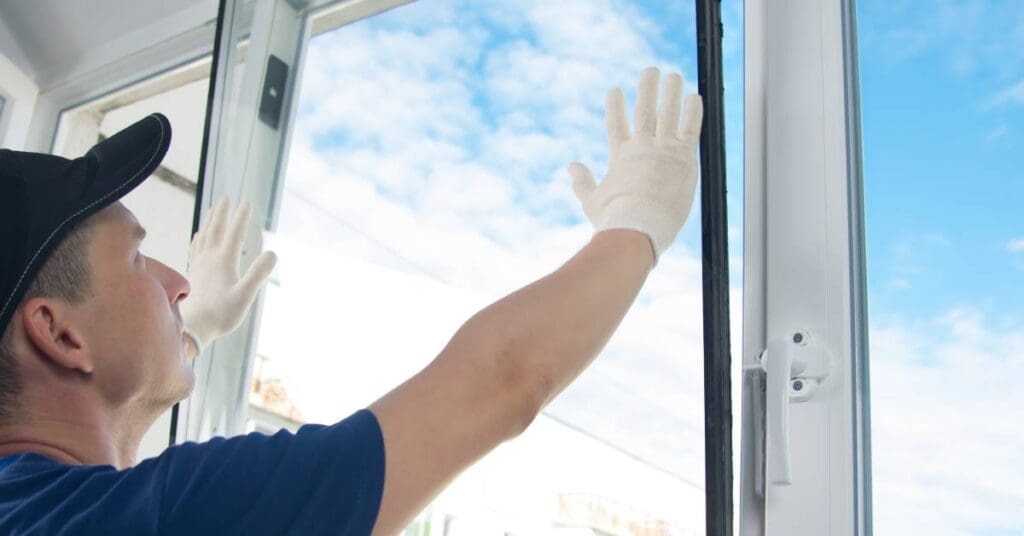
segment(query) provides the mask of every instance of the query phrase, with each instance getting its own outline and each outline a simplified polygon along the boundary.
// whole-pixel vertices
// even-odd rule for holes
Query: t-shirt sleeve
[[[152,461],[166,477],[161,495],[159,524],[161,534],[319,534],[370,535],[380,506],[384,477],[384,443],[378,422],[370,410],[362,410],[334,425],[305,425],[293,434],[285,430],[269,436],[257,433],[198,444],[188,443],[170,448]]]

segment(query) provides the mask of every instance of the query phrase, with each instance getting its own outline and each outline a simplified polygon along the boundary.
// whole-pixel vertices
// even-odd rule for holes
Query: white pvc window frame
[[[274,229],[279,207],[282,183],[307,45],[311,36],[369,17],[411,1],[407,0],[263,0],[254,3],[242,0],[221,0],[219,26],[212,77],[213,91],[209,104],[204,162],[201,170],[194,225],[196,230],[209,210],[225,195],[235,201],[246,199],[252,203],[253,217],[241,263],[246,266],[261,249],[261,229]],[[197,362],[196,387],[192,395],[178,407],[172,443],[188,440],[201,441],[214,436],[233,436],[244,432],[248,408],[248,394],[262,308],[261,297],[256,300],[252,312],[238,330],[215,341]],[[280,123],[276,129],[258,119],[261,94],[271,54],[287,65],[288,77],[284,92]]]
[[[739,513],[741,535],[864,535],[871,534],[869,404],[859,115],[854,0],[794,0],[783,2],[745,0],[745,123],[743,368]],[[3,145],[50,152],[61,112],[209,54],[214,30],[197,7],[158,43],[134,43],[141,52],[120,58],[94,57],[83,63],[76,75],[43,87],[8,94],[1,131],[9,128],[15,110],[26,106],[32,122],[19,128],[17,143]],[[820,377],[814,396],[805,401],[788,400],[791,484],[783,486],[771,482],[779,474],[777,441],[766,440],[766,379],[760,357],[770,343],[783,344],[799,332],[806,335],[807,347],[829,357],[812,372]],[[343,3],[344,9],[327,9],[329,1],[274,0],[258,4],[291,5],[301,16],[288,24],[302,35],[312,35],[402,4],[405,0],[359,0]],[[218,431],[229,433],[241,425],[249,373],[245,365],[230,375],[231,380],[207,391],[197,410],[209,423],[224,423]],[[274,221],[274,173],[282,167],[290,118],[276,135],[252,140],[262,147],[274,147],[273,160],[260,163],[262,176],[252,179],[257,226]],[[259,32],[281,31],[272,24],[255,34],[249,53],[287,55],[278,45],[292,51],[292,73],[299,74],[306,39],[260,41]],[[213,203],[216,192],[241,192],[245,174],[217,175],[210,168],[197,214],[199,218]],[[251,362],[252,327],[255,317],[234,342],[226,341],[212,349],[236,361]],[[214,119],[209,142],[213,159],[230,121],[251,121],[253,117]],[[223,112],[223,91],[211,105]],[[178,440],[202,438],[191,432],[178,434]],[[243,76],[259,81],[260,72]],[[251,65],[266,65],[263,57]]]
[[[310,37],[405,4],[412,0],[366,0],[347,2],[320,0],[307,4],[297,0],[267,0],[256,5],[253,12],[246,11],[247,4],[238,0],[223,0],[221,6],[221,19],[215,60],[214,87],[210,102],[209,133],[204,142],[208,156],[202,175],[201,195],[197,205],[196,226],[222,196],[253,202],[255,227],[273,228],[278,212],[279,194],[292,125],[306,49]],[[253,359],[262,304],[257,300],[253,313],[236,332],[216,341],[198,364],[196,390],[182,406],[178,416],[175,442],[186,440],[201,441],[217,435],[234,435],[244,432]],[[291,77],[285,98],[286,114],[280,129],[274,132],[257,120],[258,98],[270,53],[288,62]],[[261,248],[255,242],[243,256],[242,263]],[[232,69],[241,53],[245,56],[243,69]],[[239,75],[243,78],[239,85],[234,79]]]
[[[853,0],[745,1],[745,114],[743,366],[740,483],[740,535],[871,535],[870,449],[862,189],[855,14]]]

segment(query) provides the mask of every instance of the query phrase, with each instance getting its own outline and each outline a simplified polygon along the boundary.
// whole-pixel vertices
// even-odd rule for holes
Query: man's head
[[[134,215],[116,200],[143,181],[160,162],[169,142],[169,126],[162,116],[152,115],[99,144],[84,157],[73,161],[40,155],[0,151],[0,206],[5,230],[0,232],[0,331],[3,335],[0,347],[0,418],[17,421],[23,408],[30,413],[32,401],[47,395],[38,391],[44,387],[79,401],[92,399],[104,409],[155,412],[187,395],[194,379],[185,354],[179,305],[190,290],[186,279],[173,270],[138,251],[145,233]]]
[[[91,227],[88,222],[84,222],[69,233],[44,264],[35,278],[29,285],[23,301],[38,297],[48,297],[61,300],[69,304],[76,304],[85,299],[91,288],[91,282],[87,246]],[[0,334],[0,421],[10,421],[16,412],[17,397],[22,391],[23,383],[18,373],[18,359],[15,355],[14,346],[14,330],[9,324]]]

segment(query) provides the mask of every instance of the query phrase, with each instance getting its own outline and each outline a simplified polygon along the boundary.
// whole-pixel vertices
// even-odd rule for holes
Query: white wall
[[[0,120],[0,147],[21,150],[24,146],[39,90],[30,78],[23,72],[6,56],[0,53],[0,96],[4,97],[5,102]]]

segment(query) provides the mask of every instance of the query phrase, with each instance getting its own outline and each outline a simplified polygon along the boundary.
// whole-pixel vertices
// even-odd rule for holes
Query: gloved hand
[[[246,202],[229,218],[229,203],[225,198],[211,212],[204,226],[196,233],[191,244],[187,274],[191,287],[191,292],[182,302],[180,307],[186,334],[191,337],[199,355],[204,347],[216,338],[237,328],[242,322],[257,294],[269,276],[277,260],[276,254],[269,251],[263,252],[240,278],[238,272],[242,248],[251,214],[251,205]]]
[[[573,188],[596,232],[608,229],[631,229],[645,233],[651,241],[655,265],[662,252],[671,245],[689,214],[695,192],[697,176],[697,153],[703,110],[699,94],[686,98],[684,123],[680,129],[680,108],[683,78],[675,73],[666,76],[660,110],[656,112],[660,72],[657,68],[649,67],[643,71],[638,86],[635,114],[635,129],[631,136],[626,116],[623,92],[617,88],[608,93],[606,105],[606,120],[610,149],[610,160],[607,174],[600,184],[596,183],[589,169],[577,161],[569,165],[569,172],[573,178]]]

